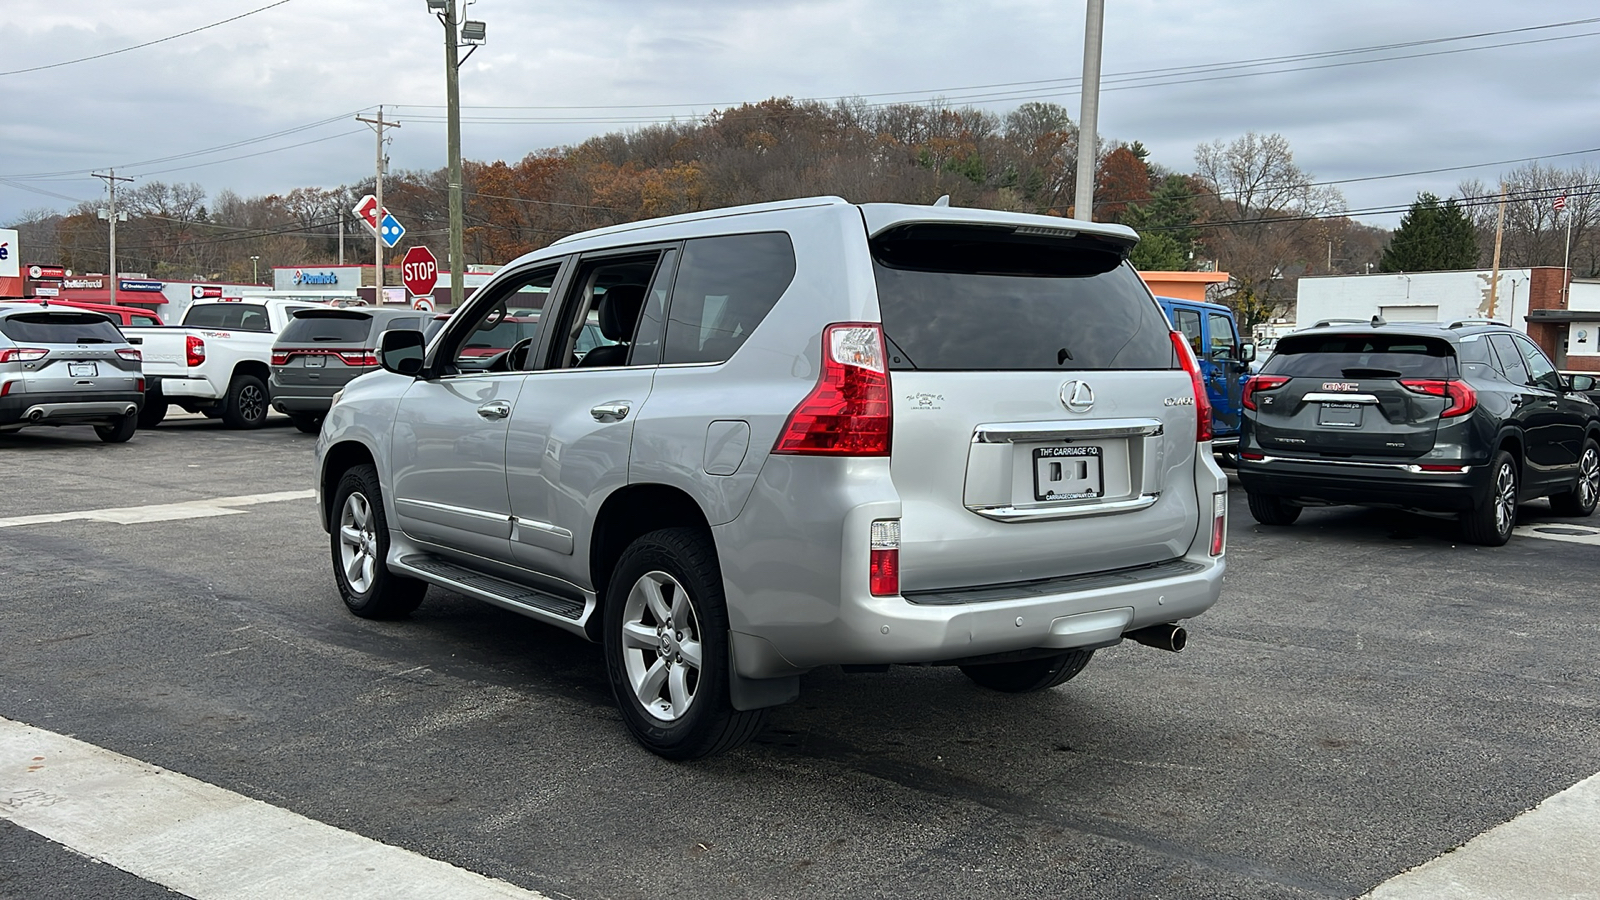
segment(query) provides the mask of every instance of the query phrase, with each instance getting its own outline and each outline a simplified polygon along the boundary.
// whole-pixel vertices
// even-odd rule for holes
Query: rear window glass
[[[1013,235],[1010,229],[939,226],[911,226],[892,230],[871,241],[883,326],[890,343],[890,368],[933,370],[1097,370],[1170,369],[1176,366],[1168,321],[1134,270],[1123,262],[1124,248],[1101,240]]]
[[[118,329],[106,316],[96,313],[28,313],[0,319],[0,333],[19,343],[121,343],[125,340]]]
[[[184,326],[249,331],[270,332],[271,328],[266,306],[256,304],[225,303],[195,305],[190,308],[183,321]]]
[[[1262,373],[1298,377],[1382,378],[1423,377],[1444,378],[1453,376],[1455,352],[1447,340],[1399,334],[1342,335],[1337,334],[1288,335],[1279,341],[1274,354],[1262,369]]]
[[[359,345],[366,341],[372,326],[372,318],[369,314],[334,314],[296,315],[281,332],[277,342],[285,344],[340,343]]]
[[[697,239],[687,241],[672,293],[665,337],[664,364],[721,362],[732,356],[775,305],[795,276],[796,262],[791,242],[785,233],[761,233]]]

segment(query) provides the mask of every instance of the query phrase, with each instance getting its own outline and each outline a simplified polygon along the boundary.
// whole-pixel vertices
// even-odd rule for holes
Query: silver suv
[[[144,391],[141,352],[129,344],[112,320],[101,313],[66,307],[8,306],[0,302],[0,433],[32,426],[92,425],[104,443],[127,442],[136,430]]]
[[[796,698],[801,674],[823,665],[864,671],[899,664],[956,666],[979,685],[1008,693],[1046,689],[1076,676],[1097,649],[1128,639],[1179,650],[1186,638],[1178,623],[1215,603],[1222,585],[1227,481],[1210,454],[1210,416],[1195,359],[1125,258],[1137,237],[1126,228],[1023,214],[813,198],[633,223],[572,236],[505,266],[428,343],[414,330],[381,336],[379,372],[352,381],[332,408],[317,443],[319,504],[340,594],[357,616],[405,616],[431,584],[481,599],[599,641],[624,722],[647,748],[670,759],[701,756],[737,746],[758,731],[764,709]],[[483,364],[470,349],[506,312],[541,303],[540,329]],[[592,313],[605,341],[577,352]]]

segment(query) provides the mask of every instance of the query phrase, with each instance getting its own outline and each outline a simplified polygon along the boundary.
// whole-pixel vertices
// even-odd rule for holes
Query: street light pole
[[[258,267],[257,262],[260,259],[259,255],[252,255],[250,258],[252,262],[252,285],[259,285]]]
[[[485,40],[485,27],[482,21],[461,22],[458,15],[458,0],[427,0],[428,8],[437,15],[444,29],[447,100],[447,143],[448,187],[450,296],[452,309],[459,307],[463,301],[464,287],[464,255],[462,183],[463,179],[460,144],[459,66],[467,59],[458,55],[458,47],[470,46],[467,57]]]
[[[116,206],[116,188],[118,182],[132,182],[133,178],[116,176],[114,168],[105,175],[93,173],[93,177],[101,178],[107,182],[109,196],[108,209],[104,211],[109,225],[109,270],[107,274],[110,294],[110,303],[116,306],[118,289],[118,267],[116,259],[116,227],[119,215]]]

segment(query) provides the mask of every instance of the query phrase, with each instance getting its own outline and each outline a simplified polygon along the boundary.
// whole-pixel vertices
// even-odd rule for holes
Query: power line
[[[266,5],[235,16],[165,37],[123,48],[92,55],[49,64],[1,72],[0,77],[52,69],[108,57],[164,43],[214,28],[254,15],[291,2],[291,0],[277,0]]]

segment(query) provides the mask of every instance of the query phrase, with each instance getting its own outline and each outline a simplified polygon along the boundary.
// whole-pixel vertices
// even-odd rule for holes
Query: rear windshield
[[[1454,351],[1447,340],[1400,334],[1344,335],[1336,334],[1287,335],[1279,341],[1274,354],[1263,367],[1262,373],[1298,377],[1387,378],[1415,377],[1446,378],[1454,375]]]
[[[89,312],[77,313],[52,312],[48,313],[29,313],[0,318],[0,333],[19,343],[67,343],[80,344],[103,343],[123,343],[124,339],[117,327],[104,315]]]
[[[183,321],[183,326],[247,331],[268,332],[272,329],[265,305],[236,303],[197,304],[190,308]]]
[[[892,229],[871,241],[883,326],[890,343],[890,368],[932,370],[1063,370],[1168,369],[1176,367],[1169,324],[1135,271],[1124,263],[1125,247],[1097,239],[1013,234],[1011,228],[921,225]]]
[[[345,343],[359,346],[365,342],[371,329],[373,318],[370,314],[337,312],[308,315],[304,314],[296,315],[279,335],[278,344]]]

